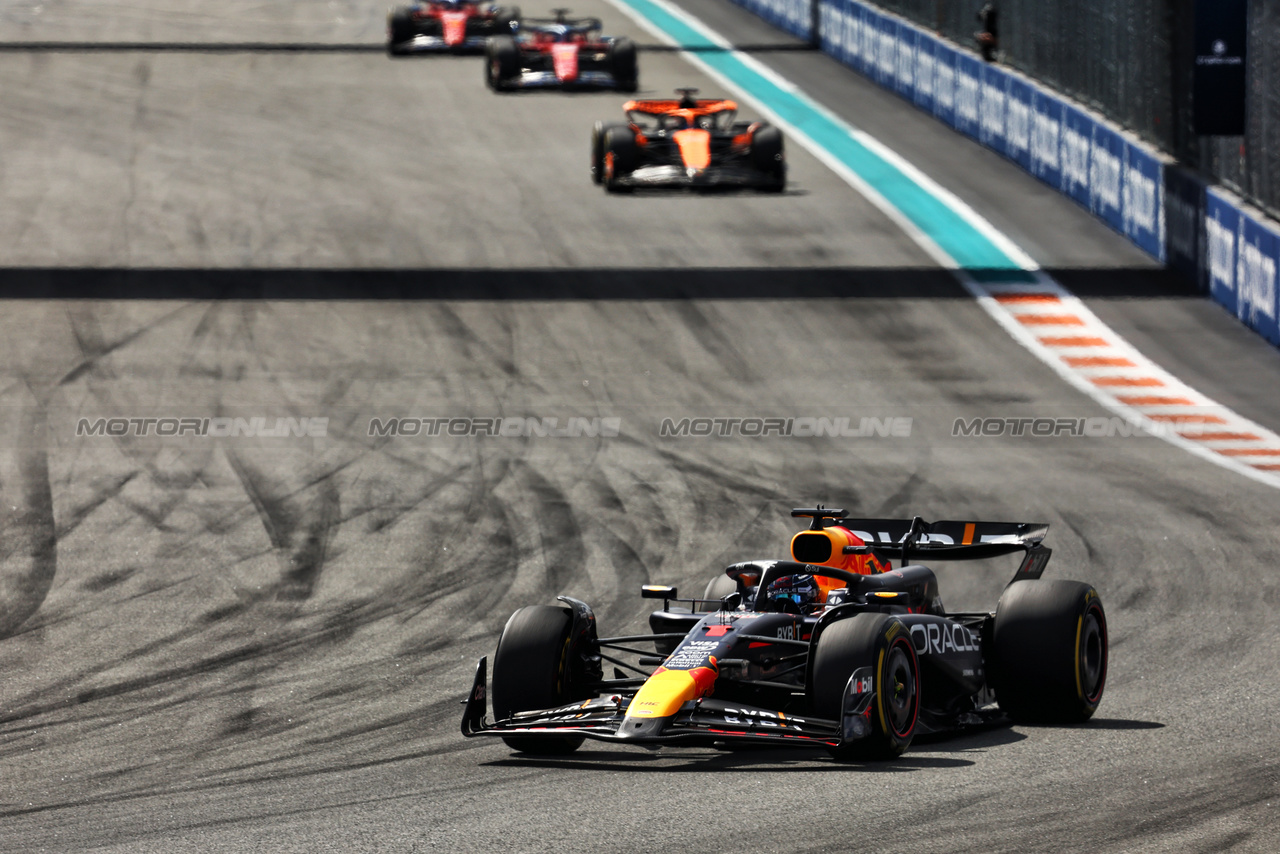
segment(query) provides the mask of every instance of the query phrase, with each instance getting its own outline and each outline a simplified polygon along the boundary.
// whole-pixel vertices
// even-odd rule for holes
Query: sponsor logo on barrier
[[[1274,320],[1276,305],[1276,260],[1266,254],[1258,247],[1246,241],[1242,243],[1237,268],[1238,294],[1237,315],[1243,318],[1250,315],[1259,313]]]
[[[955,72],[952,66],[935,60],[935,103],[937,110],[949,112],[955,109]]]
[[[955,108],[959,119],[969,123],[977,123],[979,119],[979,82],[977,78],[957,69],[955,84],[956,91],[955,98]]]
[[[1095,198],[1102,203],[1097,206],[1100,211],[1106,209],[1120,210],[1121,201],[1121,187],[1122,165],[1120,158],[1100,145],[1094,145],[1092,149],[1089,173],[1091,190]]]
[[[861,19],[851,14],[840,13],[839,18],[843,21],[842,48],[851,63],[860,64],[862,60],[862,33],[863,23]]]
[[[1059,152],[1061,123],[1050,115],[1037,112],[1034,116],[1031,135],[1031,152],[1033,161],[1054,172],[1060,170]]]
[[[1155,180],[1147,176],[1137,166],[1130,164],[1125,168],[1124,185],[1124,211],[1125,227],[1127,231],[1135,228],[1154,233],[1157,229],[1157,188]]]
[[[899,89],[911,89],[914,85],[914,76],[916,48],[905,41],[898,40],[897,45],[897,65],[896,72]]]
[[[1089,164],[1091,143],[1090,139],[1064,123],[1062,130],[1062,161],[1063,187],[1069,194],[1075,187],[1087,187],[1089,183]]]
[[[932,53],[926,50],[917,49],[915,56],[916,61],[915,74],[915,86],[919,95],[928,100],[933,98],[935,89],[934,84],[934,70],[936,64]]]
[[[1032,112],[1029,104],[1012,96],[1007,99],[1006,142],[1010,156],[1016,158],[1028,151],[1030,145]]]
[[[895,68],[896,50],[896,42],[892,33],[877,29],[876,38],[877,45],[876,56],[876,67],[880,74],[889,79],[893,78]]]
[[[1205,221],[1208,255],[1208,267],[1211,279],[1211,286],[1217,284],[1229,290],[1234,290],[1235,236],[1234,230],[1223,225],[1215,219],[1206,217]]]
[[[981,125],[984,138],[989,142],[1003,137],[1006,107],[1006,93],[995,85],[985,84],[982,86],[981,107]]]

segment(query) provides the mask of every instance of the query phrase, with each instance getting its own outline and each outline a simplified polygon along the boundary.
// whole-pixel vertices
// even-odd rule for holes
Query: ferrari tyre
[[[512,88],[512,83],[520,72],[519,52],[514,38],[509,35],[490,36],[486,42],[485,73],[486,83],[495,91],[505,91]]]
[[[605,135],[612,127],[625,128],[626,124],[618,122],[609,122],[597,121],[593,128],[591,139],[591,174],[593,183],[600,185],[604,179],[604,157]]]
[[[529,606],[516,611],[507,622],[500,637],[494,659],[491,695],[495,717],[501,721],[518,712],[554,708],[570,701],[568,680],[572,619],[568,609],[552,606]],[[575,751],[584,739],[579,736],[562,738],[520,737],[503,738],[510,748],[523,752],[541,754],[562,754]]]
[[[603,181],[606,191],[611,193],[630,192],[633,187],[621,183],[619,179],[630,174],[635,168],[637,157],[637,147],[634,132],[627,126],[615,126],[607,129],[604,134],[604,146]]]
[[[619,91],[633,93],[638,89],[638,67],[636,46],[631,39],[623,37],[612,42],[609,49],[609,66]]]
[[[1097,709],[1105,687],[1108,657],[1107,623],[1101,600],[1093,586],[1083,582],[1035,579],[1015,582],[1006,589],[998,603],[991,634],[989,676],[1001,709],[1018,723],[1077,723],[1087,720]]]
[[[752,165],[766,176],[766,181],[761,188],[768,192],[781,192],[786,185],[783,136],[778,128],[766,124],[754,130],[750,149]]]
[[[388,54],[392,56],[403,56],[409,52],[402,46],[411,40],[416,34],[416,29],[410,10],[406,8],[393,8],[389,11],[387,22]]]
[[[811,701],[815,715],[842,723],[842,706],[845,689],[853,672],[860,667],[871,667],[874,696],[869,712],[870,734],[845,746],[831,750],[833,756],[840,761],[891,759],[901,755],[911,743],[919,717],[920,695],[920,669],[910,632],[900,620],[885,614],[861,613],[825,627],[818,638],[815,651],[811,687]]]

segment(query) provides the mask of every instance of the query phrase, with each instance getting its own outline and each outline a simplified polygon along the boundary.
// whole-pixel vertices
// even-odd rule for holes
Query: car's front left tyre
[[[494,658],[491,694],[495,719],[504,720],[519,712],[554,708],[570,702],[570,666],[572,617],[567,609],[554,606],[530,606],[516,610],[503,629]],[[513,736],[502,739],[514,750],[538,754],[564,754],[576,750],[583,742],[582,736],[550,737],[525,737]]]
[[[490,36],[486,41],[485,72],[486,83],[495,91],[507,91],[513,87],[515,79],[520,75],[520,62],[519,49],[513,37],[508,35]]]
[[[750,153],[752,165],[767,178],[760,188],[766,192],[781,192],[785,189],[786,179],[786,170],[783,137],[779,128],[765,124],[755,129],[752,135]]]
[[[840,761],[890,759],[905,753],[913,738],[920,708],[920,669],[910,632],[902,622],[886,614],[861,613],[824,627],[816,642],[810,696],[815,715],[843,724],[843,705],[846,688],[854,671],[862,667],[870,668],[875,697],[869,711],[870,734],[832,751],[833,756]]]

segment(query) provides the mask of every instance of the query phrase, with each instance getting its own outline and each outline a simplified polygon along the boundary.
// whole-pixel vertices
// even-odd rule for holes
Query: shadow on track
[[[871,268],[571,269],[186,269],[0,268],[0,299],[347,300],[621,300],[866,298],[970,299],[951,274],[941,269]],[[1081,269],[1047,271],[1079,296],[1127,298],[1204,298],[1195,288],[1168,271],[1149,269]],[[1011,281],[1008,271],[970,271],[985,281]]]

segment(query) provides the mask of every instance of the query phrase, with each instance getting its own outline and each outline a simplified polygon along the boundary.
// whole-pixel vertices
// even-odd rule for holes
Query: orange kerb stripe
[[[1190,414],[1185,415],[1173,414],[1154,414],[1149,416],[1152,420],[1179,423],[1218,424],[1224,424],[1228,423],[1226,420],[1214,415]]]
[[[1070,367],[1138,367],[1130,360],[1123,357],[1080,357],[1064,356],[1064,360]]]
[[[1280,449],[1231,448],[1227,449],[1215,449],[1218,453],[1228,456],[1280,456]]]
[[[1096,347],[1109,346],[1107,340],[1097,337],[1075,336],[1048,336],[1039,338],[1040,343],[1052,347]]]
[[[1090,379],[1094,384],[1103,387],[1151,387],[1164,386],[1163,382],[1155,378],[1147,377],[1097,377]]]
[[[1133,406],[1151,406],[1182,405],[1189,406],[1194,405],[1193,401],[1184,398],[1152,396],[1118,396],[1117,399],[1121,402]]]
[[[1015,316],[1018,321],[1025,325],[1047,325],[1070,326],[1085,326],[1084,321],[1073,315],[1053,315],[1021,314]]]
[[[1254,434],[1248,433],[1216,432],[1208,432],[1204,433],[1185,433],[1183,437],[1203,441],[1224,441],[1228,440],[1245,441],[1261,441],[1261,437]]]
[[[1003,304],[1048,303],[1061,303],[1060,297],[1051,294],[1033,293],[1007,293],[995,296],[996,301]]]
[[[1253,464],[1253,467],[1263,470],[1272,471],[1280,471],[1280,464]]]

